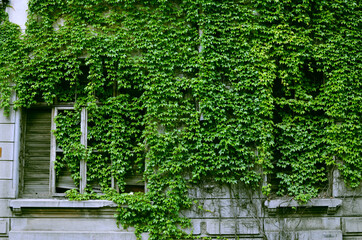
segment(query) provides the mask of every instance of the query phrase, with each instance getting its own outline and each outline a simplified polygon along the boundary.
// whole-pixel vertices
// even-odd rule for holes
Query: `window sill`
[[[322,199],[312,199],[310,200],[306,203],[302,204],[292,199],[281,199],[269,200],[265,201],[264,205],[267,209],[270,216],[272,216],[276,214],[278,208],[283,208],[304,207],[327,207],[327,213],[328,215],[332,215],[336,213],[337,209],[341,206],[343,201],[340,199],[332,199],[324,198]]]
[[[66,208],[70,209],[75,208],[81,208],[85,209],[88,208],[93,209],[107,207],[117,207],[118,205],[111,201],[105,200],[98,200],[76,201],[65,200],[53,199],[17,199],[15,200],[10,200],[9,205],[15,215],[20,215],[22,212],[22,208]]]

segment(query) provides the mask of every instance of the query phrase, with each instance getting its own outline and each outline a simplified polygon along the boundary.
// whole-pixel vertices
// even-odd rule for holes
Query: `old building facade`
[[[11,110],[8,117],[0,109],[0,239],[18,240],[73,239],[118,239],[127,240],[136,239],[132,226],[126,229],[117,226],[114,216],[117,206],[113,202],[104,200],[70,201],[64,198],[62,194],[57,195],[57,189],[61,192],[62,186],[55,184],[52,173],[52,154],[56,154],[57,150],[51,150],[52,146],[51,131],[52,117],[56,111],[64,110],[68,107],[63,105],[46,108],[26,110]],[[223,186],[213,183],[205,183],[199,188],[190,189],[190,195],[200,204],[194,208],[179,213],[191,219],[192,228],[186,230],[197,236],[205,237],[235,239],[257,239],[282,240],[286,239],[337,240],[362,240],[362,187],[355,189],[348,189],[341,178],[338,170],[334,170],[330,182],[330,193],[329,197],[314,198],[304,205],[288,198],[274,198],[270,199],[264,196],[261,191],[252,191],[241,185]],[[7,10],[10,20],[25,30],[27,0],[12,0]],[[35,158],[39,160],[29,164],[24,161],[24,158]],[[142,238],[147,239],[149,234],[143,233]],[[66,190],[69,184],[64,180],[64,185]],[[13,95],[12,103],[17,96]]]

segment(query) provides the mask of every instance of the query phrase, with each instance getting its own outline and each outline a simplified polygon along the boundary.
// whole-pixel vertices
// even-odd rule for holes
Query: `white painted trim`
[[[14,135],[13,162],[13,193],[15,199],[19,196],[19,176],[20,172],[19,165],[20,167],[20,162],[21,136],[21,110],[17,110],[16,112],[15,110],[15,118]]]
[[[55,185],[56,177],[54,165],[55,165],[56,155],[56,144],[54,132],[56,130],[55,117],[57,116],[58,110],[57,108],[52,108],[51,117],[51,140],[50,159],[50,164],[49,175],[50,173],[49,180],[49,192],[53,195],[51,196],[55,196],[56,192],[55,189]]]
[[[81,111],[81,134],[82,132],[81,139],[81,144],[84,145],[85,148],[87,148],[87,131],[88,113],[86,108],[84,106]],[[79,187],[81,189],[79,190],[81,194],[84,194],[87,183],[87,166],[86,161],[85,159],[81,159],[80,164],[80,178],[81,176],[80,185]]]
[[[51,119],[51,141],[50,162],[50,168],[49,172],[50,174],[49,179],[50,183],[49,186],[49,190],[52,196],[57,197],[67,195],[64,193],[57,193],[56,190],[56,180],[55,163],[56,159],[57,147],[56,140],[54,132],[56,129],[55,119],[58,114],[59,110],[74,110],[74,106],[62,106],[60,107],[54,107],[52,108]],[[80,185],[83,184],[81,180]],[[81,167],[82,170],[82,164],[80,167]]]

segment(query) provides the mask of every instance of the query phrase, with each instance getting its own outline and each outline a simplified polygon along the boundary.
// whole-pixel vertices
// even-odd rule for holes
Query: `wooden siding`
[[[41,198],[50,197],[49,188],[49,178],[50,156],[51,116],[51,109],[29,109],[26,114],[25,139],[25,150],[24,173],[23,197]]]

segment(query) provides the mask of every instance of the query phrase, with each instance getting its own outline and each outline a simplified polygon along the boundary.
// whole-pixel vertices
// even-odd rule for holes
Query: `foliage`
[[[179,227],[186,227],[188,221],[178,216],[180,210],[191,206],[192,202],[187,196],[188,188],[206,179],[212,179],[220,183],[245,183],[252,187],[259,187],[263,174],[274,173],[279,195],[290,195],[302,201],[316,197],[328,180],[329,169],[336,164],[341,171],[347,184],[356,188],[362,180],[361,142],[361,116],[361,7],[359,1],[241,0],[176,0],[172,1],[104,0],[30,0],[26,34],[21,36],[17,27],[11,24],[1,14],[0,60],[1,107],[8,107],[12,88],[18,95],[15,107],[29,107],[39,102],[54,104],[61,102],[76,102],[75,113],[58,117],[57,139],[65,150],[64,158],[57,163],[60,168],[66,165],[70,168],[74,179],[78,179],[79,159],[86,159],[91,166],[86,180],[98,182],[106,193],[103,197],[129,208],[119,208],[118,222],[126,226],[135,226],[138,234],[144,231],[150,232],[153,239],[177,239],[185,237]],[[146,165],[144,176],[148,183],[148,193],[119,194],[108,188],[112,175],[122,190],[128,175],[143,171]],[[78,144],[79,131],[69,132],[69,126],[76,123],[80,107],[87,107],[89,115],[88,149]],[[69,196],[76,199],[83,198],[72,192]],[[91,198],[97,196],[88,192],[84,197]],[[268,185],[264,190],[269,194],[272,188]]]
[[[24,54],[19,50],[21,47],[22,43],[20,39],[20,33],[19,28],[16,24],[10,23],[7,19],[7,14],[5,11],[8,1],[2,1],[2,3],[0,6],[0,109],[5,109],[5,114],[8,115],[10,108],[10,101],[12,93],[12,81],[10,80],[14,78],[14,73],[16,66],[15,62],[19,61]]]

